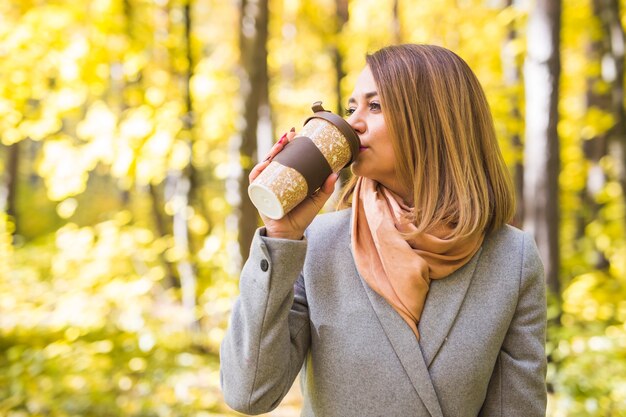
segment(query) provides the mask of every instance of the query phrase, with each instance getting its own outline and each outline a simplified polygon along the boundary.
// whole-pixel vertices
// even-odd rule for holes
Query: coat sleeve
[[[263,227],[256,231],[251,247],[250,256],[243,267],[240,279],[240,295],[234,305],[229,326],[220,348],[220,379],[225,401],[231,408],[246,414],[260,414],[274,409],[288,392],[302,365],[310,343],[310,333],[308,309],[301,274],[304,263],[307,245],[306,238],[300,241],[267,238]]]
[[[487,395],[479,416],[484,417],[506,416],[511,417],[545,417],[547,396],[545,383],[546,371],[545,337],[546,325],[546,295],[543,266],[533,239],[524,232],[523,256],[520,280],[519,296],[515,312],[504,340],[488,387]]]

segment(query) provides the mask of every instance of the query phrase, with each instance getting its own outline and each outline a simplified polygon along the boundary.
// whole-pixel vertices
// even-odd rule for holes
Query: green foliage
[[[237,4],[223,1],[147,0],[31,1],[11,0],[0,2],[0,146],[1,198],[6,194],[9,145],[20,142],[15,218],[0,214],[0,415],[13,416],[170,416],[230,415],[219,393],[218,349],[237,288],[236,214],[230,185],[245,162],[233,155],[241,115]],[[550,416],[626,416],[626,250],[624,191],[618,179],[625,162],[609,152],[593,164],[582,150],[595,138],[611,131],[617,121],[608,109],[586,105],[587,93],[610,94],[610,84],[600,79],[602,64],[588,59],[587,46],[604,35],[588,0],[563,1],[559,135],[561,142],[560,248],[562,295],[550,299],[548,339]],[[305,120],[311,102],[322,99],[327,108],[337,108],[335,52],[342,55],[341,94],[345,102],[364,63],[364,54],[392,42],[393,1],[351,0],[349,21],[339,30],[334,1],[270,0],[269,55],[271,117],[275,138]],[[524,94],[521,73],[524,59],[527,9],[486,5],[483,0],[398,3],[402,41],[435,43],[451,48],[468,61],[485,88],[506,162],[511,166],[522,161],[522,148],[511,138],[524,136]],[[196,277],[193,306],[183,302],[181,265],[190,264]],[[173,216],[182,214],[188,231],[188,246],[174,236]],[[599,169],[605,180],[591,198],[587,192],[590,171]],[[181,176],[192,182],[188,202],[172,191]],[[192,31],[186,37],[185,5],[191,4]],[[521,75],[505,80],[512,64]]]
[[[0,409],[3,415],[19,415],[8,411],[22,410],[31,415],[102,415],[183,416],[224,411],[220,401],[217,352],[224,322],[237,286],[232,280],[226,280],[200,293],[201,302],[191,318],[204,328],[215,329],[199,335],[188,331],[189,313],[180,306],[177,290],[166,287],[164,270],[158,261],[159,254],[168,251],[171,244],[165,239],[155,239],[151,230],[131,225],[129,213],[121,212],[113,220],[82,228],[70,223],[58,230],[55,236],[19,249],[13,258],[11,272],[0,281],[0,292],[12,295],[2,299],[0,321]]]
[[[561,318],[562,326],[552,328],[548,348],[553,361],[548,373],[556,394],[552,398],[555,416],[621,416],[626,415],[626,392],[623,387],[626,386],[626,329],[624,325],[626,318],[626,283],[624,279],[599,272],[594,272],[577,276],[569,285],[563,295],[563,314]]]
[[[626,263],[625,212],[623,191],[616,177],[622,163],[609,154],[600,159],[599,166],[606,180],[593,198],[592,204],[599,208],[594,218],[590,218],[589,205],[585,200],[591,163],[585,159],[583,148],[590,139],[606,134],[615,124],[614,116],[604,110],[586,105],[587,86],[581,81],[599,77],[600,63],[588,61],[583,46],[600,36],[598,18],[592,15],[591,2],[584,0],[564,2],[562,40],[561,118],[559,124],[561,143],[561,215],[562,301],[552,303],[556,313],[549,329],[547,349],[551,359],[548,378],[554,392],[550,398],[551,416],[626,416],[626,410],[626,354]],[[591,84],[594,94],[601,94],[605,88],[597,81]]]
[[[59,1],[39,3],[17,1],[0,3],[0,53],[4,60],[0,73],[0,136],[3,145],[22,142],[16,188],[17,217],[11,218],[0,212],[0,360],[0,416],[42,415],[55,416],[85,415],[188,416],[231,415],[222,403],[219,387],[218,349],[237,287],[232,250],[227,248],[236,236],[222,225],[231,208],[224,198],[223,172],[228,169],[227,140],[234,130],[233,103],[238,84],[231,71],[236,58],[234,42],[223,44],[217,33],[229,33],[229,16],[236,16],[236,9],[219,2],[197,4],[192,15],[199,23],[190,38],[195,66],[190,84],[195,124],[187,129],[184,86],[189,56],[182,39],[184,33],[181,17],[184,4],[178,2],[110,1],[71,2]],[[171,229],[172,217],[181,205],[164,190],[172,172],[186,170],[191,162],[202,185],[198,186],[196,199],[185,209],[192,251],[175,242]],[[196,274],[196,303],[191,307],[183,305],[177,266],[184,258],[194,262]],[[160,214],[163,228],[157,227],[156,213]],[[0,156],[8,155],[3,146]]]

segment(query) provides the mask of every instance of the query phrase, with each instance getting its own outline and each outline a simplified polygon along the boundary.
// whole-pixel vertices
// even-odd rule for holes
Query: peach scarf
[[[375,181],[360,176],[354,192],[352,211],[353,218],[352,233],[352,244],[357,270],[369,286],[389,303],[407,323],[419,341],[418,325],[429,288],[430,280],[444,278],[467,263],[481,246],[484,236],[480,234],[460,239],[445,239],[450,229],[448,225],[437,226],[429,233],[420,234],[414,239],[407,240],[400,234],[416,230],[415,225],[411,223],[413,209],[404,204],[399,196]]]

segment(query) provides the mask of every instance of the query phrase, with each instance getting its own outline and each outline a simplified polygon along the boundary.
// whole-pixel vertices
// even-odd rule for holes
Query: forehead
[[[370,69],[369,66],[365,66],[365,67],[361,72],[358,77],[355,84],[352,96],[353,97],[361,96],[369,93],[377,91],[377,87]]]

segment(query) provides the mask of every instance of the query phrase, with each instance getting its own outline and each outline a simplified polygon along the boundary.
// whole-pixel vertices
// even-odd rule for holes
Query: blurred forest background
[[[326,107],[341,111],[367,53],[387,44],[409,42],[440,44],[458,52],[476,72],[488,95],[502,149],[515,180],[520,204],[515,224],[534,234],[547,267],[547,283],[550,290],[548,346],[549,416],[626,416],[626,121],[624,111],[624,5],[618,0],[259,0],[0,0],[0,416],[230,416],[219,391],[219,347],[238,286],[238,274],[258,218],[245,193],[248,171],[280,135],[294,126],[299,128],[315,100],[324,100]],[[273,416],[297,415],[298,395],[296,390]]]

